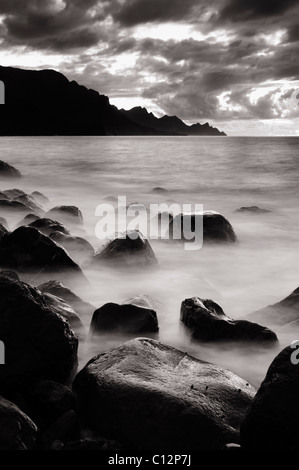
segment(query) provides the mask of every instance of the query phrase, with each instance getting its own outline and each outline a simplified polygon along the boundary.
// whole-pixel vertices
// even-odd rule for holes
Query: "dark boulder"
[[[125,343],[92,359],[79,373],[75,379],[73,387],[84,421],[99,433],[112,439],[123,443],[127,448],[142,449],[153,449],[198,450],[221,449],[226,443],[239,441],[239,426],[254,395],[255,391],[249,384],[233,373],[218,366],[201,361],[171,347],[163,345],[151,339],[139,338]]]
[[[20,227],[13,232],[4,235],[0,242],[0,267],[3,268],[27,273],[38,274],[40,278],[47,278],[54,273],[57,280],[75,280],[86,282],[86,279],[79,267],[69,256],[64,249],[59,246],[52,240],[41,233],[36,229],[32,227]]]
[[[226,315],[220,306],[211,300],[201,299],[197,297],[193,297],[183,301],[181,307],[181,321],[191,330],[193,339],[208,341],[234,341],[265,342],[276,342],[277,338],[276,334],[267,328],[258,324],[243,320],[234,320]]]
[[[68,322],[58,313],[58,309],[53,309],[47,302],[44,295],[36,289],[27,284],[10,277],[0,273],[0,325],[1,339],[5,345],[5,366],[0,368],[0,392],[5,395],[24,390],[28,386],[37,381],[45,379],[65,383],[69,380],[77,365],[77,356],[78,340],[71,329]]]
[[[40,204],[46,204],[50,201],[49,200],[45,195],[38,191],[35,191],[31,193],[31,197]]]
[[[88,259],[94,255],[94,249],[88,241],[81,237],[73,236],[64,234],[59,231],[57,231],[50,234],[50,238],[54,240],[57,243],[64,247],[69,253],[75,261],[81,264]]]
[[[28,213],[32,212],[32,209],[27,205],[21,202],[14,200],[8,200],[4,199],[6,200],[0,200],[0,213],[12,214],[17,213]]]
[[[0,191],[0,200],[9,200],[9,198],[4,192]]]
[[[79,316],[68,303],[63,300],[63,299],[56,296],[48,293],[44,293],[44,300],[46,304],[50,309],[63,317],[69,324],[74,331],[79,335],[84,333],[84,327]]]
[[[4,235],[8,233],[9,233],[9,232],[5,226],[1,223],[0,224],[0,241]]]
[[[64,445],[60,450],[75,451],[102,451],[123,450],[123,446],[120,444],[113,441],[108,440],[104,438],[85,438],[78,441],[71,442]]]
[[[0,396],[0,450],[29,450],[34,448],[37,440],[37,427],[16,405]]]
[[[107,303],[95,311],[92,318],[91,327],[91,333],[101,333],[111,331],[118,331],[130,334],[137,334],[137,335],[157,332],[159,328],[158,325],[157,312],[147,307],[136,305],[129,303],[125,304]]]
[[[50,218],[54,218],[63,223],[79,224],[82,225],[83,223],[83,217],[81,211],[75,206],[56,206],[47,212],[46,216]]]
[[[272,211],[265,209],[261,208],[257,206],[245,206],[236,210],[236,212],[246,213],[253,214],[258,214],[269,213]]]
[[[26,226],[35,221],[40,217],[34,214],[30,213],[31,214],[27,214],[17,225],[16,228],[23,226]]]
[[[96,253],[92,260],[92,264],[105,263],[112,265],[127,267],[144,267],[155,266],[158,262],[149,242],[139,231],[135,230],[136,231],[128,231],[111,241],[100,251]]]
[[[38,288],[41,292],[51,294],[62,299],[69,304],[80,317],[85,317],[90,318],[94,311],[95,311],[95,307],[89,303],[84,301],[78,296],[60,282],[53,280],[49,281],[49,282],[39,285]]]
[[[14,201],[20,202],[27,206],[28,207],[37,214],[42,215],[44,212],[41,206],[35,202],[33,198],[29,195],[25,194],[26,195],[20,195],[15,198],[14,197]]]
[[[0,160],[0,177],[3,178],[21,178],[22,176],[22,175],[19,170],[16,169],[16,168],[9,164],[5,162]]]
[[[298,350],[291,347],[287,347],[274,359],[267,372],[266,376],[259,389],[249,409],[241,428],[241,447],[248,450],[277,451],[281,450],[285,451],[298,449],[299,432],[298,422],[299,410],[299,365],[293,364],[291,360],[293,353],[298,360]]]
[[[26,194],[25,192],[19,189],[13,188],[15,189],[11,189],[5,190],[3,192],[6,197],[10,199],[14,199],[19,196],[25,196]]]
[[[154,193],[161,194],[168,193],[168,190],[165,189],[161,187],[156,187],[152,189],[153,194]]]
[[[266,325],[270,327],[279,327],[285,325],[294,321],[299,320],[299,287],[291,293],[291,294],[281,301],[272,305],[271,305],[242,317],[242,319],[246,319],[250,321],[259,321]]]
[[[170,238],[186,241],[189,239],[184,234],[192,235],[196,230],[201,231],[202,229],[203,238],[203,242],[208,243],[236,243],[237,238],[233,228],[229,221],[222,215],[213,211],[207,211],[200,213],[191,213],[179,214],[170,221],[169,228],[169,234]]]
[[[60,232],[65,234],[69,234],[69,231],[60,223],[54,220],[47,218],[39,218],[29,224],[30,227],[33,227],[37,229],[42,233],[45,235],[49,236],[51,233],[56,232]]]
[[[80,427],[78,417],[74,410],[69,410],[62,415],[46,429],[42,431],[42,436],[41,440],[43,449],[51,449],[51,445],[55,442],[59,441],[65,443],[69,441],[72,441],[80,437]]]

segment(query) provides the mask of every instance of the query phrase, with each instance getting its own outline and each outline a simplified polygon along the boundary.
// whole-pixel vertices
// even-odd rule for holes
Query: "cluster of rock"
[[[273,361],[259,390],[229,370],[194,358],[183,352],[159,342],[159,312],[153,301],[142,294],[118,304],[111,302],[97,308],[76,295],[69,286],[87,282],[81,267],[109,266],[114,269],[156,267],[158,261],[148,240],[139,231],[130,231],[117,237],[96,253],[88,240],[70,235],[70,228],[84,224],[80,209],[73,206],[58,206],[46,212],[42,206],[50,201],[38,191],[30,195],[15,189],[0,192],[0,213],[21,213],[23,218],[12,232],[5,218],[0,219],[0,338],[5,346],[5,364],[0,365],[0,450],[46,449],[57,450],[131,449],[142,450],[164,449],[187,450],[221,449],[240,446],[245,449],[296,449],[298,436],[297,423],[298,367],[291,360],[293,348],[285,348]],[[299,322],[299,288],[280,303],[235,321],[226,315],[220,305],[211,300],[195,297],[184,300],[181,306],[180,319],[190,333],[191,339],[200,342],[254,342],[260,345],[277,347],[276,331]],[[204,242],[236,243],[237,238],[231,224],[220,214],[210,213],[180,215],[179,220],[187,216],[194,229],[197,215],[202,218]],[[101,335],[118,335],[129,336],[129,340],[93,358],[77,374],[79,341],[101,341]],[[28,274],[44,281],[37,287],[23,280]],[[170,232],[174,226],[175,217],[170,223]]]

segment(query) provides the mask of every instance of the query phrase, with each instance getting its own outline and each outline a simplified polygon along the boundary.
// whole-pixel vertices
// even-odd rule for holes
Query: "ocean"
[[[71,232],[88,240],[99,250],[106,240],[96,238],[95,229],[99,219],[94,212],[107,196],[125,196],[128,203],[138,202],[146,205],[172,200],[180,204],[202,204],[204,209],[220,212],[231,222],[240,243],[232,246],[214,245],[195,251],[186,251],[181,244],[158,240],[150,241],[160,265],[155,271],[133,272],[120,272],[102,267],[84,270],[90,284],[80,295],[97,308],[107,302],[121,302],[128,298],[143,294],[150,296],[157,308],[160,329],[158,338],[161,342],[178,348],[196,357],[222,365],[258,386],[265,375],[267,368],[279,350],[292,341],[299,339],[299,331],[279,337],[280,347],[265,350],[238,344],[203,344],[191,342],[189,335],[180,322],[180,305],[184,299],[195,296],[216,301],[230,317],[235,319],[281,300],[299,286],[299,211],[298,207],[299,177],[299,138],[279,137],[264,138],[250,137],[1,137],[0,142],[0,158],[18,168],[25,177],[16,186],[26,192],[41,191],[51,200],[46,209],[59,205],[77,205],[81,210],[85,221],[84,228]],[[94,355],[126,339],[125,337],[108,336],[93,340],[87,339],[80,344],[80,368]],[[239,207],[255,205],[270,211],[266,213],[241,213],[236,211]],[[22,217],[9,218],[11,230]],[[163,187],[168,192],[158,194],[151,191],[156,187]],[[11,188],[11,183],[5,181],[0,190]],[[33,278],[32,285],[39,285],[39,278]],[[87,328],[92,319],[83,318]]]

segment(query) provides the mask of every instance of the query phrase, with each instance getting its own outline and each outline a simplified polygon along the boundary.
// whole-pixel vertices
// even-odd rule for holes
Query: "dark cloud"
[[[299,1],[297,0],[230,0],[225,6],[222,11],[220,17],[223,18],[239,19],[251,17],[263,17],[279,15],[285,12],[294,6],[298,5]]]
[[[132,26],[142,23],[180,20],[187,17],[194,7],[198,5],[198,0],[127,0],[124,4],[120,4],[117,10],[113,14],[113,18],[118,21],[123,25]]]

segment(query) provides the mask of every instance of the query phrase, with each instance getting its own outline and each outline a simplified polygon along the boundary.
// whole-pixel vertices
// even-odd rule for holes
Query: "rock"
[[[14,201],[20,202],[27,206],[28,207],[37,214],[38,214],[42,215],[44,212],[41,206],[35,202],[33,198],[30,196],[26,194],[27,195],[20,195],[15,198]]]
[[[82,417],[93,429],[109,438],[123,443],[125,447],[144,450],[149,449],[201,450],[222,449],[225,444],[239,441],[239,427],[255,392],[254,388],[233,373],[218,366],[201,361],[151,339],[139,338],[127,342],[111,350],[92,359],[76,376],[73,387],[81,412]]]
[[[133,304],[125,304],[107,303],[95,311],[92,318],[91,327],[91,334],[101,333],[109,331],[117,331],[124,332],[128,334],[144,334],[157,332],[159,328],[158,325],[157,313],[153,310],[147,307],[138,306]]]
[[[54,218],[58,220],[59,222],[66,223],[78,224],[82,225],[83,223],[83,217],[81,211],[75,206],[56,206],[47,212],[46,216],[50,218]]]
[[[96,253],[92,260],[92,264],[105,263],[116,266],[133,267],[144,267],[155,266],[158,262],[149,242],[139,231],[135,230],[136,231],[128,231],[111,241],[100,251]]]
[[[173,234],[178,234],[179,240],[188,241],[184,235],[183,227],[185,227],[187,232],[191,226],[192,234],[195,230],[196,226],[196,221],[200,230],[203,229],[203,241],[206,243],[235,243],[237,239],[233,228],[229,221],[222,215],[213,211],[207,211],[200,213],[188,213],[176,215],[169,225],[169,234],[170,238],[175,238]]]
[[[60,246],[33,227],[20,227],[13,232],[4,235],[0,242],[0,267],[3,268],[27,273],[38,274],[40,278],[49,278],[49,274],[53,278],[54,273],[57,280],[62,280],[86,282],[86,279],[79,267]]]
[[[40,204],[46,204],[50,202],[48,198],[45,195],[38,191],[35,191],[31,193],[31,197],[33,197],[35,201],[36,201]]]
[[[17,212],[24,213],[28,213],[33,212],[31,208],[25,204],[21,202],[13,200],[0,200],[0,212],[3,213],[19,213]]]
[[[260,321],[264,324],[270,327],[276,327],[285,325],[294,321],[299,320],[299,287],[291,293],[291,294],[281,301],[275,304],[271,305],[242,317],[242,319],[246,319],[250,321]]]
[[[138,295],[138,296],[126,299],[123,303],[124,304],[130,304],[149,309],[156,310],[157,310],[157,306],[153,299],[148,296],[144,294],[143,294]]]
[[[17,225],[16,228],[23,226],[26,226],[35,221],[39,219],[39,216],[38,216],[34,214],[30,213],[31,214],[27,214]]]
[[[6,219],[2,217],[0,217],[0,222],[8,231],[9,229],[8,223]]]
[[[57,382],[50,380],[41,380],[33,385],[26,393],[26,399],[32,411],[30,415],[39,428],[44,429],[52,424],[61,416],[65,413],[76,408],[75,398],[70,388]]]
[[[236,210],[236,212],[248,213],[261,214],[265,213],[269,213],[272,211],[265,209],[260,208],[257,206],[245,206]]]
[[[0,450],[25,450],[34,448],[37,438],[37,427],[16,405],[0,396]]]
[[[78,296],[60,282],[53,280],[49,281],[49,282],[39,285],[38,288],[41,292],[46,293],[53,294],[53,295],[62,299],[70,305],[74,310],[74,311],[78,313],[80,317],[86,317],[90,318],[94,311],[95,311],[95,307],[89,303],[84,301]]]
[[[106,197],[102,200],[113,203],[118,203],[118,198],[117,198],[113,196],[109,196],[107,197]]]
[[[33,227],[39,230],[43,234],[48,236],[54,232],[60,232],[64,234],[69,234],[69,231],[60,223],[54,220],[47,218],[39,218],[29,224],[30,227]]]
[[[72,308],[69,304],[62,299],[52,294],[44,293],[44,299],[48,307],[55,312],[63,317],[69,324],[74,331],[79,335],[84,333],[84,327],[79,316]]]
[[[80,437],[80,429],[79,425],[78,418],[74,410],[69,410],[62,415],[48,428],[42,432],[42,440],[44,448],[49,448],[52,443],[58,440],[62,442],[70,441],[76,439]]]
[[[299,406],[298,395],[299,397],[299,365],[296,365],[291,362],[291,357],[294,351],[298,358],[297,350],[288,347],[279,353],[270,366],[264,379],[249,409],[241,428],[241,448],[247,450],[280,451],[297,450],[298,446],[299,432],[298,424]]]
[[[211,300],[205,300],[197,297],[193,297],[183,301],[181,305],[181,321],[191,330],[193,339],[208,341],[235,341],[266,342],[274,342],[278,341],[275,333],[267,328],[258,324],[243,320],[234,320],[226,315],[220,306]]]
[[[19,281],[20,280],[18,274],[13,271],[1,271],[0,273],[1,275],[6,277],[10,279],[15,281]]]
[[[0,274],[0,323],[1,339],[5,345],[6,362],[4,367],[0,367],[0,392],[5,395],[19,390],[21,391],[35,382],[42,379],[52,380],[66,384],[77,366],[77,356],[78,340],[68,324],[58,312],[58,309],[52,309],[47,303],[44,296],[36,289],[27,284],[2,274]]]
[[[94,255],[94,249],[88,241],[81,237],[77,237],[69,235],[64,234],[59,231],[50,234],[50,238],[54,240],[57,243],[64,247],[69,253],[75,261],[81,264],[89,258]]]
[[[97,451],[102,450],[100,451],[109,450],[122,450],[123,446],[113,441],[108,440],[103,438],[86,438],[81,440],[68,443],[63,447],[63,450],[72,451]]]
[[[25,192],[19,189],[13,188],[15,189],[10,189],[3,191],[4,195],[10,199],[15,199],[16,197],[24,195],[25,197],[26,193]]]
[[[0,191],[0,200],[9,200],[9,198],[4,192]]]
[[[16,168],[5,162],[0,160],[0,177],[3,178],[21,178],[22,176],[19,170],[16,169]]]
[[[159,194],[168,193],[168,190],[165,189],[161,187],[156,187],[152,189],[152,192],[155,193]]]
[[[0,241],[4,235],[8,233],[9,233],[9,232],[5,226],[1,223],[0,224]]]

